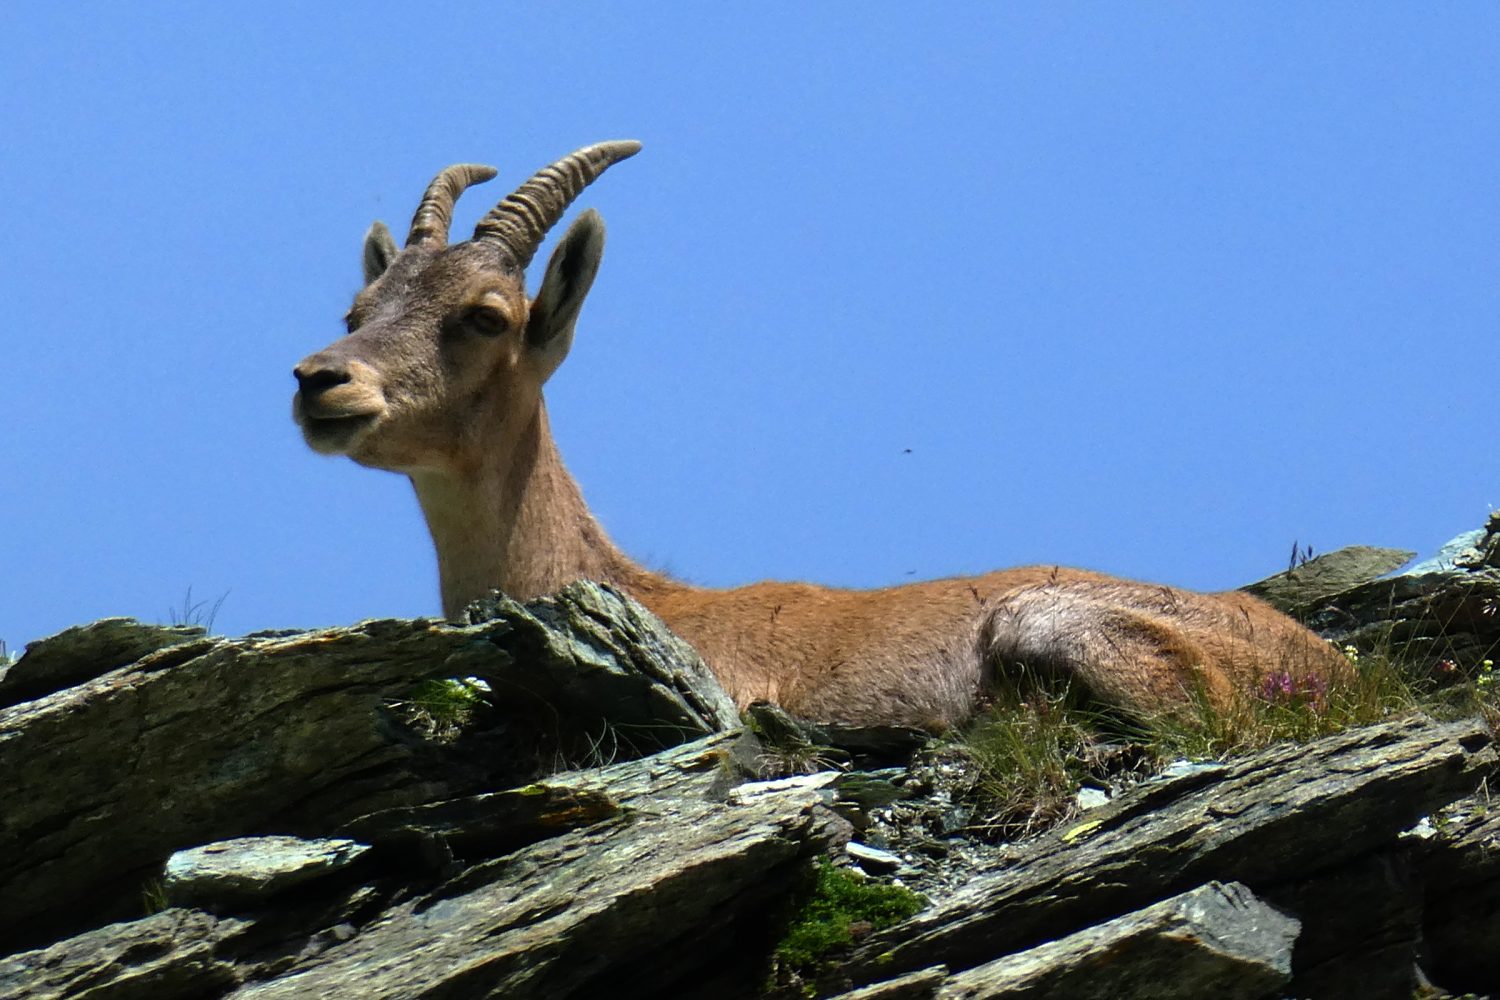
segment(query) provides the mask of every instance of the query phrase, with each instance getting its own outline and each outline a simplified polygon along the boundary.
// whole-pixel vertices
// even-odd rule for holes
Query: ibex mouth
[[[319,418],[305,417],[301,423],[305,440],[312,449],[320,453],[333,455],[346,454],[377,420],[379,414],[361,414],[352,416]]]
[[[365,434],[383,416],[383,410],[323,415],[308,414],[308,407],[299,394],[294,400],[293,413],[294,419],[301,428],[306,442],[313,450],[322,454],[334,455],[347,454]]]

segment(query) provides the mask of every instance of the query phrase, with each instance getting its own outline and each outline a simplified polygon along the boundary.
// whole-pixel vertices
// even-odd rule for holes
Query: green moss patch
[[[872,881],[823,859],[816,867],[810,893],[803,904],[796,910],[785,935],[775,952],[780,968],[803,975],[815,974],[828,958],[851,948],[859,936],[886,928],[918,912],[928,904],[923,897],[905,888]]]

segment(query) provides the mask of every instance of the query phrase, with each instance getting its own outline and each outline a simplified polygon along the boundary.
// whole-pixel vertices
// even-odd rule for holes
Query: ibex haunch
[[[611,165],[637,152],[639,143],[618,140],[585,147],[540,171],[481,219],[469,241],[447,244],[454,201],[465,188],[495,176],[492,167],[458,164],[440,172],[421,199],[402,249],[378,221],[365,236],[364,281],[347,316],[348,335],[297,364],[294,416],[311,448],[410,476],[436,547],[444,612],[452,618],[493,588],[526,600],[584,577],[610,583],[635,596],[696,647],[738,704],[766,698],[801,716],[826,721],[945,727],[964,720],[981,703],[988,681],[1004,663],[1024,662],[1076,677],[1094,696],[1141,716],[1181,706],[1194,690],[1226,703],[1272,675],[1327,678],[1346,668],[1343,659],[1313,634],[1249,595],[1201,594],[1070,569],[1029,567],[866,592],[793,583],[760,583],[727,591],[690,586],[641,567],[617,549],[594,519],[556,451],[541,388],[569,352],[579,311],[600,265],[605,229],[593,210],[582,213],[555,248],[535,298],[527,298],[524,273],[546,234],[581,191]]]

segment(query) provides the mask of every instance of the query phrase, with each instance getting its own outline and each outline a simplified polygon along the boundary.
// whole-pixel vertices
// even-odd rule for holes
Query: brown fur
[[[575,222],[553,256],[537,298],[527,299],[522,273],[509,259],[478,240],[449,247],[366,245],[367,284],[350,311],[350,334],[300,363],[294,413],[313,449],[409,475],[437,548],[444,614],[457,618],[468,602],[495,588],[525,600],[585,577],[614,584],[642,601],[695,646],[740,706],[764,697],[803,717],[849,723],[897,723],[938,729],[960,723],[980,705],[996,670],[1021,661],[1074,677],[1095,695],[1131,713],[1148,715],[1182,706],[1195,690],[1225,705],[1272,674],[1330,677],[1346,669],[1343,659],[1312,633],[1255,599],[1239,593],[1201,594],[1073,569],[1030,567],[874,590],[839,590],[799,583],[763,583],[727,590],[697,588],[644,569],[617,550],[594,519],[556,450],[542,399],[542,385],[568,352],[577,314],[602,254],[603,226],[590,210]]]

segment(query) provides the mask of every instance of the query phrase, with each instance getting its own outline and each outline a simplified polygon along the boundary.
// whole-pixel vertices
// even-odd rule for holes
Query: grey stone
[[[128,916],[138,904],[139,886],[178,847],[266,832],[319,836],[360,815],[523,783],[547,767],[577,756],[625,758],[698,738],[737,723],[734,707],[692,650],[634,602],[595,584],[577,584],[527,607],[509,603],[482,624],[463,627],[432,620],[389,620],[275,637],[193,640],[164,648],[83,683],[0,711],[0,772],[6,775],[5,807],[0,816],[0,939],[16,934],[20,946]],[[472,676],[489,682],[503,741],[476,755],[428,745],[393,723],[388,707],[424,679]]]
[[[937,998],[1009,998],[1039,1000],[1193,1000],[1207,996],[1229,1000],[1258,1000],[1275,996],[1291,980],[1292,952],[1300,922],[1259,901],[1244,885],[1212,882],[1141,910],[954,975],[935,992]]]
[[[1494,946],[1500,939],[1500,811],[1493,799],[1493,779],[1490,788],[1441,810],[1434,818],[1435,835],[1422,845],[1423,937],[1431,961],[1427,969],[1434,979],[1455,994],[1492,992],[1500,981],[1500,950]]]
[[[1460,569],[1424,575],[1400,575],[1363,584],[1302,608],[1303,620],[1326,638],[1358,648],[1359,652],[1398,656],[1403,669],[1414,675],[1447,662],[1471,670],[1500,647],[1500,571],[1489,567],[1470,570]]]
[[[937,990],[948,978],[947,967],[939,965],[920,970],[889,980],[840,994],[831,1000],[929,1000],[937,995]]]
[[[374,886],[357,887],[310,906],[306,891],[260,897],[247,917],[223,918],[180,909],[83,933],[60,943],[0,961],[0,997],[185,998],[235,996],[404,997],[417,995],[534,997],[675,996],[723,968],[734,968],[731,982],[744,982],[749,971],[738,969],[736,925],[749,920],[751,928],[800,881],[808,860],[847,834],[844,826],[822,806],[827,795],[812,778],[761,788],[741,802],[725,804],[717,792],[737,735],[719,734],[639,760],[558,774],[547,779],[556,788],[592,791],[604,800],[626,804],[625,811],[499,857],[466,865],[448,880],[392,883],[393,872],[380,870]],[[340,879],[365,866],[344,868]]]
[[[1401,567],[1416,555],[1414,551],[1366,546],[1349,546],[1311,559],[1300,565],[1240,588],[1284,611],[1292,612],[1299,608],[1375,579]]]
[[[218,911],[241,905],[262,902],[272,896],[347,868],[369,852],[369,847],[347,839],[306,840],[283,836],[262,836],[232,839],[175,852],[164,867],[163,890],[168,901],[177,906],[196,906]]]
[[[845,845],[845,849],[850,858],[866,871],[873,874],[893,872],[903,867],[904,863],[898,855],[851,840]]]
[[[1480,544],[1486,533],[1484,529],[1474,529],[1460,534],[1446,543],[1432,556],[1416,563],[1403,570],[1397,575],[1406,576],[1414,576],[1451,571],[1455,568],[1457,559],[1469,553],[1477,554]]]
[[[1078,808],[1085,811],[1108,804],[1110,800],[1109,794],[1101,789],[1086,787],[1079,790],[1075,798]]]
[[[1362,997],[1410,995],[1422,946],[1442,987],[1477,992],[1494,982],[1500,834],[1477,784],[1495,772],[1496,755],[1484,726],[1409,718],[1215,765],[1185,763],[1169,777],[1140,782],[1053,832],[1008,846],[933,838],[951,825],[922,818],[913,840],[880,840],[885,818],[913,796],[961,824],[973,776],[950,753],[953,781],[934,779],[948,764],[746,782],[767,752],[752,732],[734,732],[734,712],[694,653],[619,593],[587,583],[526,606],[496,598],[471,626],[408,620],[234,639],[188,638],[68,688],[0,711],[0,771],[8,777],[0,820],[0,941],[37,948],[0,960],[0,998],[377,997],[434,996],[751,998],[762,988],[768,926],[819,854],[843,852],[852,831],[835,810],[869,826],[846,852],[873,867],[912,858],[918,880],[947,865],[928,911],[860,939],[852,956],[832,956],[816,986],[863,1000],[971,996],[1165,996],[1339,995],[1340,983],[1356,983]],[[480,677],[482,731],[448,747],[404,726],[393,708],[419,679]],[[900,757],[913,733],[842,733],[856,762]],[[232,917],[179,908],[102,927],[101,922],[139,910],[145,896],[196,901]],[[1476,614],[1491,606],[1493,569],[1456,570],[1436,579],[1480,585]],[[800,749],[835,741],[792,720],[784,729]],[[175,848],[230,838],[249,841],[178,853],[160,887],[154,882]],[[1432,597],[1431,576],[1378,582]],[[1287,981],[1288,916],[1302,920]],[[1403,834],[1431,815],[1426,839]],[[363,848],[314,841],[348,836]]]
[[[221,919],[195,910],[170,909],[137,920],[112,924],[41,949],[0,959],[0,1000],[62,1000],[66,998],[88,998],[100,1000],[200,1000],[221,995],[242,981],[234,961],[219,951],[225,941],[242,932],[248,923],[232,918]]]
[[[616,740],[651,751],[740,725],[738,711],[696,652],[643,606],[609,586],[580,580],[551,595],[523,604],[498,593],[469,607],[468,617],[505,656],[500,663],[491,662],[481,676],[502,693],[534,701],[574,727],[586,729],[607,721]]]
[[[338,831],[376,848],[387,858],[421,866],[461,859],[494,857],[580,827],[602,822],[621,813],[619,803],[599,790],[554,784],[544,780],[518,789],[488,793],[413,806],[389,808],[354,819]]]
[[[716,961],[727,961],[736,936],[727,932],[736,915],[762,907],[789,891],[805,859],[826,846],[833,829],[817,789],[793,787],[731,807],[695,799],[656,798],[629,823],[607,823],[570,833],[473,868],[424,897],[391,907],[349,939],[332,944],[316,958],[272,980],[249,984],[230,995],[247,1000],[312,997],[404,1000],[414,996],[493,996],[516,1000],[603,996],[679,996]]]
[[[0,678],[0,708],[37,698],[82,682],[133,662],[157,650],[203,637],[206,629],[196,626],[168,626],[145,624],[129,617],[116,617],[71,627],[51,636],[27,644],[25,652]]]

